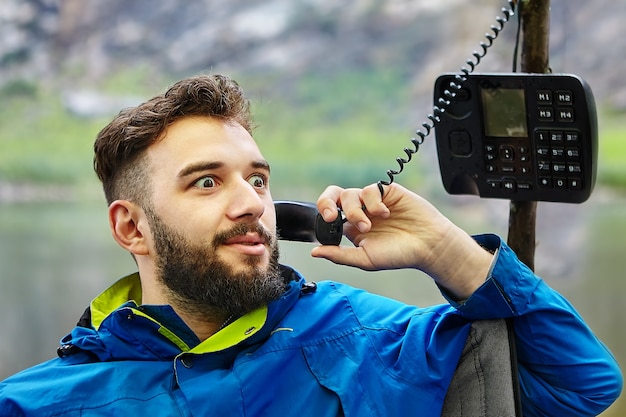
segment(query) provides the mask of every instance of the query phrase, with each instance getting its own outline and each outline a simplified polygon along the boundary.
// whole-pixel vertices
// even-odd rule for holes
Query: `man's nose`
[[[244,219],[256,220],[262,216],[265,210],[265,205],[263,200],[257,189],[244,179],[237,181],[233,189],[228,210],[227,211],[227,216],[232,220],[240,221]]]

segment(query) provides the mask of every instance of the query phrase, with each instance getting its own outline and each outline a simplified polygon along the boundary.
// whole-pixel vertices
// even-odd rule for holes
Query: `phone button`
[[[517,185],[515,180],[513,179],[504,179],[502,182],[502,186],[504,189],[512,192],[516,190],[517,189]]]
[[[542,173],[550,173],[552,170],[552,166],[550,162],[546,161],[539,161],[538,164],[538,171]]]
[[[461,157],[465,157],[470,156],[472,152],[472,148],[471,137],[467,131],[453,131],[449,133],[449,148],[453,155]]]
[[[552,186],[552,179],[549,177],[540,177],[539,180],[539,185],[543,188],[551,188]]]
[[[571,163],[567,165],[568,173],[571,174],[581,174],[582,170],[581,165],[578,163]]]
[[[562,105],[572,105],[573,103],[573,93],[570,91],[564,90],[562,91],[556,91],[556,96],[557,104]]]
[[[553,180],[553,184],[554,188],[559,189],[563,189],[567,188],[567,182],[566,178],[554,178]]]
[[[578,143],[579,141],[579,136],[578,132],[572,131],[566,131],[565,134],[565,141],[569,144]]]
[[[538,117],[540,121],[549,122],[550,122],[554,121],[554,117],[553,110],[554,109],[546,107],[542,107],[538,109]]]
[[[487,180],[487,186],[491,189],[498,189],[502,186],[501,185],[500,181],[494,180]]]
[[[562,132],[558,131],[551,132],[550,139],[551,143],[562,143],[564,138],[564,136]]]
[[[505,145],[500,147],[500,156],[502,160],[507,161],[513,161],[515,153],[513,147],[511,146]]]
[[[560,108],[556,111],[558,112],[558,121],[563,122],[574,122],[575,117],[574,116],[574,109],[572,108]]]
[[[552,156],[553,158],[558,159],[563,159],[565,155],[565,149],[561,147],[553,147],[551,150]]]
[[[582,180],[577,178],[570,178],[569,181],[569,188],[571,189],[578,190],[582,190]]]
[[[536,138],[539,143],[547,143],[549,140],[550,136],[548,131],[546,130],[538,130],[537,132],[536,130],[535,136]]]
[[[580,152],[578,148],[567,148],[566,153],[567,158],[570,159],[579,159],[580,155]]]
[[[550,148],[546,147],[538,147],[537,150],[537,155],[541,157],[548,157],[550,153]]]
[[[537,93],[537,103],[541,105],[552,104],[552,91],[550,90],[538,90]]]

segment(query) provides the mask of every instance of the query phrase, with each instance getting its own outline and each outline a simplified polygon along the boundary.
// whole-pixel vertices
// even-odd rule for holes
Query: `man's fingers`
[[[324,258],[336,264],[355,267],[366,270],[371,270],[372,266],[363,250],[357,247],[341,246],[319,246],[312,249],[311,255],[316,258]]]
[[[364,188],[361,193],[361,198],[363,206],[368,213],[372,216],[385,218],[389,216],[390,212],[387,206],[383,203],[379,188],[377,184],[373,184]]]
[[[364,233],[370,230],[371,226],[371,217],[380,217],[385,218],[389,216],[390,212],[388,208],[383,202],[377,184],[372,184],[362,189],[354,188],[346,189],[336,186],[328,186],[320,196],[317,202],[317,207],[325,221],[330,222],[334,221],[337,217],[337,207],[340,207],[343,211],[347,221],[356,227],[360,232]]]
[[[318,210],[321,214],[325,221],[330,222],[334,221],[337,217],[338,214],[337,207],[340,207],[339,203],[341,194],[343,189],[337,186],[332,185],[326,188],[319,197],[317,201],[317,206]]]

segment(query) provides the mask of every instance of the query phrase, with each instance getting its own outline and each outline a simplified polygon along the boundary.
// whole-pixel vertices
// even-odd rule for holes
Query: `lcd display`
[[[481,91],[484,119],[484,128],[486,137],[527,137],[527,120],[525,106],[525,95],[523,89],[493,88],[487,89],[481,87]]]

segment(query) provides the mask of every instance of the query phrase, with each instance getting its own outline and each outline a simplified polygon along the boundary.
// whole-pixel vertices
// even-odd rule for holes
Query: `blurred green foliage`
[[[103,124],[104,120],[86,120],[75,117],[65,111],[57,94],[45,90],[29,96],[9,94],[1,94],[0,99],[3,104],[0,110],[0,181],[66,184],[75,184],[87,177],[93,177],[91,166],[93,139]]]
[[[401,93],[401,81],[392,74],[377,76],[373,74],[341,74],[333,76],[312,76],[298,82],[284,98],[256,101],[254,109],[258,126],[256,136],[263,151],[272,164],[280,169],[281,174],[273,177],[278,180],[306,184],[326,185],[332,183],[344,186],[360,186],[383,179],[387,168],[396,168],[395,159],[405,146],[409,145],[410,126],[402,125],[396,120],[405,115],[405,103],[408,98]]]
[[[612,112],[604,112],[600,118],[599,131],[598,181],[601,184],[618,188],[626,188],[626,120],[623,114],[616,114]]]

